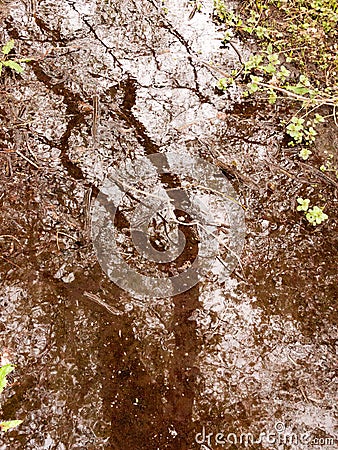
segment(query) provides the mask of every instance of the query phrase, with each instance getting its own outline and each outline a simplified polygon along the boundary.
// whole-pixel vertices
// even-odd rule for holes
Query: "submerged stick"
[[[112,306],[108,304],[95,294],[85,291],[84,294],[86,297],[98,304],[104,308],[109,312],[112,314],[116,315],[120,315],[124,313],[123,312]]]

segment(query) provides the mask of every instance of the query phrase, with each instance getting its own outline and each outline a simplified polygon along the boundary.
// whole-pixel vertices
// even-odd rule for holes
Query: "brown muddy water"
[[[15,38],[14,54],[33,58],[21,76],[4,69],[1,76],[0,135],[1,186],[0,271],[1,280],[0,347],[3,362],[12,361],[17,367],[1,399],[1,419],[23,419],[19,428],[0,436],[0,450],[33,449],[80,449],[157,450],[265,448],[284,449],[337,448],[336,410],[337,374],[337,183],[322,177],[315,167],[319,167],[329,153],[336,153],[338,138],[334,123],[322,126],[311,163],[302,165],[286,145],[278,122],[289,112],[287,107],[239,101],[239,87],[221,95],[215,87],[220,74],[212,65],[213,61],[226,71],[240,66],[236,50],[222,46],[222,28],[212,21],[212,2],[207,0],[192,18],[193,3],[170,0],[158,3],[150,1],[19,0],[1,2],[1,44]],[[133,295],[112,280],[98,260],[91,236],[90,213],[107,174],[120,167],[135,167],[142,156],[169,152],[206,160],[238,191],[238,202],[245,207],[246,236],[237,267],[226,277],[214,266],[204,274],[204,278],[188,290],[172,296]],[[115,222],[119,233],[127,232],[121,250],[129,267],[155,275],[154,262],[140,261],[129,247],[128,208],[141,198],[136,190]],[[189,249],[176,260],[177,267],[163,262],[160,276],[182,272],[199,253],[199,226],[180,227]],[[309,226],[295,208],[297,196],[325,203],[330,220],[317,227]],[[153,245],[161,253],[175,232],[166,229],[166,220],[153,224]],[[160,177],[162,184],[173,189],[183,185],[176,173]],[[250,49],[235,40],[234,46],[244,60]],[[217,202],[213,215],[223,213]],[[223,161],[223,175],[216,166]],[[194,170],[185,175],[194,180]],[[265,440],[260,433],[271,433]]]

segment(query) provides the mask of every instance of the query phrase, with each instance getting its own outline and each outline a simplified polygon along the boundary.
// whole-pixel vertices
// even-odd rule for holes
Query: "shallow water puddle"
[[[36,58],[19,78],[7,73],[1,79],[1,165],[1,243],[0,340],[3,362],[9,360],[17,365],[11,387],[2,396],[2,417],[23,419],[22,426],[1,437],[0,449],[195,449],[244,448],[266,448],[279,444],[280,448],[307,449],[311,443],[333,449],[335,384],[336,236],[333,226],[324,233],[304,230],[290,212],[289,203],[300,189],[300,182],[287,177],[272,167],[282,142],[277,125],[280,111],[241,104],[236,88],[223,96],[214,88],[221,72],[239,66],[238,56],[234,48],[221,48],[222,31],[211,21],[212,1],[203,2],[202,10],[192,15],[194,3],[174,1],[162,2],[67,1],[5,2],[1,16],[1,43],[14,37],[18,52]],[[238,192],[238,203],[245,207],[247,234],[243,253],[232,276],[222,276],[222,256],[191,289],[163,297],[131,295],[117,286],[100,266],[91,241],[89,212],[107,174],[122,166],[124,182],[133,182],[133,171],[145,155],[177,153],[188,158],[204,158],[221,174],[215,161],[222,160],[228,177]],[[125,214],[120,214],[114,222],[123,245],[119,249],[130,266],[151,275],[171,276],[186,268],[199,252],[201,228],[180,226],[190,250],[178,258],[177,266],[165,265],[161,273],[149,260],[139,264],[128,236],[129,209],[145,199],[144,190],[154,187],[143,180],[125,200]],[[160,253],[177,237],[177,215],[169,211],[152,221],[153,247]],[[175,174],[157,174],[156,181],[170,189],[181,189],[197,179],[192,169],[185,180]],[[211,206],[213,221],[221,220],[225,214],[209,192],[191,189],[200,203]],[[238,42],[236,48],[244,58],[250,52]],[[270,444],[259,435],[270,432]],[[273,182],[277,189],[269,190],[266,183]],[[180,213],[187,223],[192,217]]]

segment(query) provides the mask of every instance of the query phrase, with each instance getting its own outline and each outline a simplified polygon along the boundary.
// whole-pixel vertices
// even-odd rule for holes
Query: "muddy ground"
[[[15,38],[14,54],[33,58],[20,76],[7,69],[1,74],[0,265],[1,286],[0,341],[3,362],[10,361],[17,366],[1,401],[3,419],[23,419],[19,428],[0,436],[0,449],[112,449],[125,450],[274,448],[279,449],[337,448],[336,412],[337,370],[337,181],[325,179],[317,169],[338,146],[337,128],[330,121],[321,127],[311,162],[303,165],[286,143],[279,123],[296,105],[270,105],[250,99],[241,102],[238,87],[225,94],[215,88],[220,73],[210,63],[226,71],[241,65],[235,49],[221,45],[222,28],[212,21],[212,1],[203,2],[202,11],[189,18],[193,5],[189,2],[63,0],[49,1],[1,1],[1,44]],[[172,150],[204,159],[216,166],[219,160],[231,168],[222,173],[231,181],[245,210],[246,236],[239,264],[227,279],[210,273],[193,288],[174,297],[137,299],[118,287],[105,273],[97,259],[90,232],[90,206],[96,198],[107,171],[127,161],[133,164],[139,157]],[[314,228],[295,208],[297,196],[325,203],[329,220]],[[240,443],[240,433],[252,433],[257,441],[260,433],[279,431],[280,441]],[[248,44],[233,42],[243,59],[251,52]],[[191,233],[191,246],[190,259],[198,252],[198,239]],[[215,443],[217,432],[229,437],[228,442]],[[295,436],[293,442],[282,440],[292,432]],[[303,443],[299,437],[306,432],[310,436]]]

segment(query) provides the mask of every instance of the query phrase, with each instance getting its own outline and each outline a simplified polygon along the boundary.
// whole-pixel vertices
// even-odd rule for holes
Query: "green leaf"
[[[262,39],[264,37],[268,37],[268,35],[267,28],[261,26],[257,26],[254,31],[255,31],[256,34],[258,38]]]
[[[234,35],[231,29],[230,29],[225,32],[224,37],[222,42],[226,43],[230,41],[231,41],[231,40],[234,36]]]
[[[308,78],[306,76],[302,75],[300,75],[299,79],[300,83],[301,83],[305,86],[309,87],[310,86],[310,82]]]
[[[292,86],[288,85],[287,87],[286,85],[286,89],[299,95],[303,95],[309,93],[309,89],[305,87],[299,86]]]
[[[2,62],[4,66],[6,66],[17,72],[19,74],[23,72],[24,70],[25,69],[16,62],[11,60],[7,60],[9,61],[4,61]]]
[[[250,34],[252,33],[254,29],[253,27],[252,27],[247,26],[243,27],[243,30],[249,33]]]
[[[270,56],[271,55],[273,51],[272,45],[270,42],[267,48],[267,52]]]
[[[324,117],[319,114],[315,114],[314,122],[317,123],[321,123],[325,122],[325,121]]]
[[[20,420],[14,420],[10,421],[0,422],[1,431],[6,432],[9,430],[14,428],[21,424],[24,421]]]
[[[278,71],[277,76],[278,78],[282,78],[284,79],[289,77],[290,76],[290,72],[283,64],[280,68],[279,73]]]
[[[248,83],[247,87],[249,88],[249,93],[253,94],[254,93],[258,91],[259,90],[259,86],[257,84],[253,83]]]
[[[14,46],[15,41],[12,39],[8,41],[2,48],[2,52],[4,55],[8,55],[13,48]]]
[[[217,85],[218,89],[225,91],[228,89],[228,88],[233,82],[234,81],[232,77],[224,77],[220,79],[219,78]]]
[[[318,134],[315,129],[311,126],[310,128],[309,126],[308,133],[310,136],[314,136]]]
[[[304,148],[302,149],[301,149],[299,153],[298,152],[299,157],[303,159],[303,160],[307,160],[312,153],[309,149]]]
[[[257,55],[251,55],[248,61],[244,63],[245,73],[247,73],[251,71],[253,69],[258,68],[261,63],[263,60],[263,55],[259,54]]]
[[[311,209],[309,209],[306,215],[306,219],[314,226],[318,225],[316,224],[320,224],[324,221],[328,219],[328,215],[323,212],[323,208],[317,207],[319,206],[315,206]]]
[[[269,95],[269,100],[268,98],[269,104],[275,104],[277,99],[277,96],[274,90],[270,90],[268,91]]]
[[[280,63],[279,59],[277,54],[270,54],[272,55],[268,55],[268,58],[267,56],[269,62],[275,65],[279,65]]]
[[[309,207],[310,201],[309,199],[304,199],[300,197],[296,199],[299,204],[298,208],[297,206],[297,211],[302,211],[306,212],[307,211]]]
[[[271,63],[270,62],[267,66],[263,66],[262,69],[265,72],[269,74],[272,74],[276,72],[276,66]]]
[[[14,370],[14,366],[12,364],[8,364],[3,366],[0,368],[0,393],[2,392],[4,388],[7,384],[7,381],[6,376]]]
[[[251,81],[253,83],[258,83],[262,81],[264,79],[260,76],[258,76],[250,75]]]
[[[296,117],[298,116],[294,116],[291,118],[291,122],[297,125],[303,125],[303,124],[305,121],[305,119],[301,118]]]
[[[0,75],[1,77],[2,69],[3,65],[1,61],[0,63]]]

